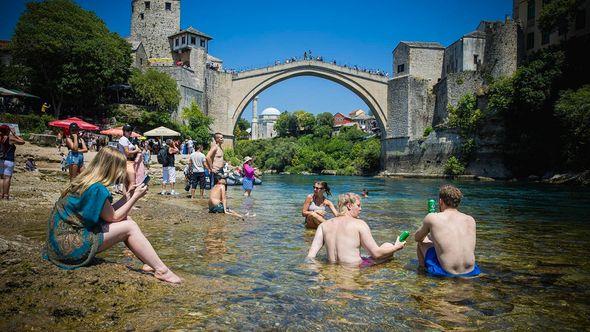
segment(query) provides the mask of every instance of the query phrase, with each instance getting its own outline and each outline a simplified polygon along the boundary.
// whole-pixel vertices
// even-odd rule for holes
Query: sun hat
[[[252,160],[252,158],[248,156],[247,155],[244,159],[243,163],[247,163],[247,162]]]

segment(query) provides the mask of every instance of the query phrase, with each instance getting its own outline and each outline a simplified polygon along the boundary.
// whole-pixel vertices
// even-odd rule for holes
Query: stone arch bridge
[[[315,60],[303,60],[257,69],[242,72],[232,75],[231,89],[229,93],[227,124],[231,126],[224,131],[232,133],[238,120],[246,107],[258,94],[276,84],[291,78],[301,76],[313,76],[329,80],[339,84],[353,92],[365,102],[380,125],[382,135],[388,132],[387,123],[388,110],[387,106],[388,90],[388,78],[384,76],[373,74],[334,64]]]

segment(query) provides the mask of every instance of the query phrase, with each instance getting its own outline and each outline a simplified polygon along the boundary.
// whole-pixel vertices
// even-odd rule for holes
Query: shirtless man
[[[212,189],[214,185],[214,179],[216,175],[223,176],[224,158],[224,152],[222,146],[224,138],[222,133],[214,133],[214,143],[210,149],[206,156],[206,161],[208,166],[208,170],[210,174],[211,184]]]
[[[325,243],[328,256],[329,262],[362,267],[372,265],[385,259],[392,257],[393,253],[404,248],[405,242],[400,242],[398,237],[395,244],[383,243],[380,247],[372,237],[370,229],[366,222],[358,218],[361,211],[361,206],[360,197],[356,194],[352,193],[348,193],[339,196],[338,208],[339,210],[339,216],[322,223],[318,227],[310,249],[306,258],[314,259],[321,248]],[[360,254],[360,245],[372,256],[369,258],[363,258]]]
[[[226,180],[218,176],[215,176],[215,185],[211,188],[210,197],[208,201],[209,211],[211,213],[223,213],[238,217],[243,219],[243,216],[227,208],[227,198],[225,186],[226,186]]]
[[[457,276],[464,277],[477,276],[480,272],[479,268],[475,262],[476,226],[474,218],[457,210],[462,197],[461,190],[451,185],[443,185],[439,191],[439,201],[440,213],[430,213],[424,218],[423,225],[415,234],[415,239],[417,243],[417,254],[420,266],[425,267],[428,273],[436,276],[453,277]]]

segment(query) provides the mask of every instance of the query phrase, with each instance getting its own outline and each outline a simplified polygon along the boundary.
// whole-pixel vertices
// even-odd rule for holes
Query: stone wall
[[[436,101],[434,109],[434,114],[432,124],[435,126],[444,122],[448,116],[448,104],[455,106],[460,98],[466,94],[480,93],[484,84],[484,81],[482,73],[478,71],[465,71],[458,73],[451,73],[434,86],[434,90],[436,94]]]
[[[198,102],[197,98],[193,98],[185,92],[188,91],[197,91],[203,93],[203,83],[200,87],[196,84],[199,82],[198,77],[193,70],[185,67],[177,66],[154,66],[153,68],[159,71],[169,74],[172,78],[176,80],[179,91],[181,95],[181,99],[177,110],[173,112],[172,117],[177,121],[181,121],[181,112],[183,108],[189,106],[193,99]]]
[[[410,78],[409,76],[403,76],[390,80],[388,83],[388,94],[387,101],[388,105],[387,128],[389,128],[389,132],[385,133],[384,137],[390,138],[409,137],[410,133],[410,128],[408,113],[409,112],[408,107],[409,82]]]
[[[519,57],[523,53],[522,46],[519,41],[519,29],[517,24],[513,20],[508,20],[504,23],[500,22],[494,22],[487,25],[485,29],[486,35],[486,51],[484,57],[483,71],[495,78],[512,75],[516,71]]]
[[[407,138],[396,138],[386,139],[382,141],[382,145],[385,170],[394,173],[438,174],[444,174],[444,164],[449,157],[457,152],[460,145],[460,140],[456,132],[448,131],[438,131],[432,133],[425,139],[408,140]]]
[[[221,72],[215,70],[207,69],[205,72],[206,91],[205,110],[207,115],[213,117],[215,120],[211,128],[213,132],[219,132],[225,135],[225,145],[230,146],[233,144],[233,125],[229,108],[230,91],[232,87],[232,74]]]
[[[409,71],[409,47],[405,44],[401,43],[393,50],[393,68],[392,72],[394,77],[398,77],[408,75]],[[405,68],[403,72],[398,72],[398,66],[403,64]]]
[[[410,48],[410,56],[408,70],[409,75],[430,80],[431,85],[435,84],[442,75],[442,70],[444,53],[444,49],[432,48]]]
[[[424,129],[432,124],[432,111],[434,107],[434,96],[431,92],[430,81],[426,79],[409,76],[403,76],[388,81],[388,119],[387,127],[389,131],[384,137],[392,138],[407,137],[411,139],[422,136]]]
[[[146,10],[145,1],[139,0],[132,0],[131,25],[131,38],[143,42],[148,58],[171,58],[171,48],[167,37],[179,31],[180,31],[180,0],[149,0],[150,8]],[[166,3],[171,3],[171,10],[165,10]]]

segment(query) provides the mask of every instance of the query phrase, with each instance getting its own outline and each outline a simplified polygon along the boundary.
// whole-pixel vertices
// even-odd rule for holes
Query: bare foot
[[[144,264],[141,269],[143,272],[147,272],[150,273],[155,272],[155,269],[154,269],[150,266],[146,264]]]
[[[155,277],[160,280],[174,284],[180,284],[183,280],[175,274],[169,269],[167,269],[164,273],[156,271],[154,274]]]

